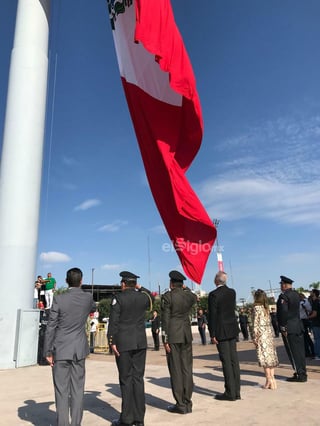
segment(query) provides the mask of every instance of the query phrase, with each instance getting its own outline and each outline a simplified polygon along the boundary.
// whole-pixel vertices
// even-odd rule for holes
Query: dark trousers
[[[275,337],[279,337],[279,333],[280,333],[277,321],[272,320],[274,321],[272,321],[272,326],[274,330],[275,336]]]
[[[159,342],[159,331],[158,333],[154,331],[152,331],[152,335],[154,343],[154,348],[155,350],[159,350],[160,343]]]
[[[145,401],[144,378],[146,355],[146,349],[141,349],[135,350],[121,352],[120,357],[116,357],[116,361],[118,369],[120,386],[122,398],[122,404],[120,420],[123,423],[131,424],[135,422],[144,422],[145,410]]]
[[[310,324],[310,320],[306,319],[304,319],[302,320],[304,327],[304,336],[305,356],[308,357],[315,356],[315,353],[314,344],[310,336],[309,331]]]
[[[198,328],[201,339],[202,344],[205,345],[206,345],[206,331],[205,327],[199,326]]]
[[[171,352],[167,356],[167,360],[170,376],[172,392],[177,406],[183,410],[191,409],[192,407],[193,379],[193,373],[192,342],[188,343],[170,343]]]
[[[80,426],[83,414],[83,402],[85,379],[85,359],[77,361],[65,360],[56,360],[52,369],[54,385],[57,417],[57,426]],[[71,424],[69,420],[69,412],[71,416]]]
[[[90,353],[94,353],[95,342],[95,338],[96,332],[90,332]]]
[[[306,363],[304,347],[304,340],[303,333],[300,334],[288,334],[287,337],[283,336],[284,343],[286,338],[288,343],[285,347],[290,361],[292,360],[293,370],[294,368],[299,377],[307,377],[306,368]]]
[[[233,398],[240,397],[240,370],[238,357],[236,345],[236,338],[228,340],[220,341],[217,345],[217,347],[222,365],[225,383],[225,392],[226,396]]]
[[[248,340],[248,329],[247,324],[244,324],[240,323],[240,328],[243,335],[244,340]]]

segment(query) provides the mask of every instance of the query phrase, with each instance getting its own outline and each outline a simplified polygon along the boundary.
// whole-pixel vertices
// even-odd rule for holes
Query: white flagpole
[[[224,268],[222,256],[222,252],[221,248],[219,244],[218,237],[218,225],[220,224],[220,220],[216,219],[213,219],[213,222],[217,230],[216,245],[216,250],[218,267],[218,271],[224,271]]]
[[[19,0],[18,4],[14,42],[11,58],[0,173],[0,339],[1,343],[0,360],[0,369],[12,368],[16,366],[14,355],[15,350],[17,314],[19,309],[26,310],[32,308],[37,246],[44,134],[48,64],[49,16],[50,0]]]

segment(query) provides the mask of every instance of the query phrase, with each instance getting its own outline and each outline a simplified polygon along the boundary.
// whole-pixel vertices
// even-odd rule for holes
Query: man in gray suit
[[[44,349],[44,355],[52,368],[54,385],[57,416],[57,422],[58,426],[80,426],[83,413],[83,401],[85,378],[85,359],[89,353],[89,347],[85,327],[87,317],[94,308],[93,298],[90,293],[85,293],[81,288],[83,272],[78,268],[73,268],[67,271],[66,281],[69,287],[65,293],[54,295],[45,336]],[[70,408],[71,424],[69,418],[69,410]]]
[[[192,336],[190,316],[192,307],[197,301],[197,296],[182,283],[187,278],[178,271],[172,271],[169,273],[170,281],[170,291],[168,291],[162,296],[161,301],[162,334],[170,376],[172,391],[176,404],[168,406],[167,410],[172,413],[185,414],[192,412],[193,374],[192,359]]]

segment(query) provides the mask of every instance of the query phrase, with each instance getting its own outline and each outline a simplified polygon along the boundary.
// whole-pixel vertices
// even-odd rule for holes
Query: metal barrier
[[[97,326],[97,332],[96,330],[95,340],[94,351],[98,353],[108,353],[109,351],[109,347],[106,335],[106,324],[100,322]]]

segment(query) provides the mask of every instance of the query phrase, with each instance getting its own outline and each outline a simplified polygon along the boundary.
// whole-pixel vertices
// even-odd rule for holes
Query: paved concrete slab
[[[258,367],[253,343],[240,341],[238,345],[241,368],[242,400],[233,402],[214,401],[214,393],[223,392],[224,385],[220,362],[215,345],[202,346],[197,335],[195,335],[194,346],[194,377],[193,412],[187,415],[171,414],[166,411],[166,407],[173,402],[164,350],[156,351],[148,349],[145,378],[146,400],[146,413],[145,422],[146,426],[157,425],[175,425],[179,426],[198,425],[269,425],[275,422],[283,421],[311,426],[320,424],[317,407],[319,403],[320,361],[308,361],[308,369],[309,379],[307,383],[287,383],[284,378],[292,376],[292,371],[289,365],[280,339],[275,339],[281,364],[276,370],[278,389],[274,391],[261,389],[265,379],[262,370]],[[25,426],[29,425],[44,426],[55,425],[55,409],[51,370],[50,366],[33,366],[12,370],[0,370],[0,426]],[[114,419],[119,417],[121,402],[116,365],[113,356],[105,354],[92,354],[87,361],[87,375],[84,408],[83,426],[106,426]]]

